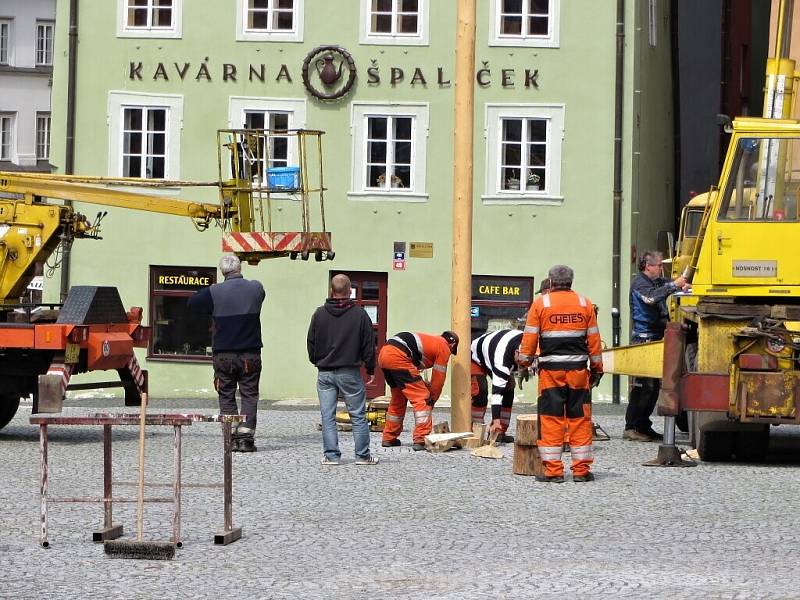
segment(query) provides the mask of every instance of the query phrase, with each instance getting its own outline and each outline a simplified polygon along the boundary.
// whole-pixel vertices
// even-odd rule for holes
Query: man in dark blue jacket
[[[351,298],[351,281],[346,275],[338,274],[331,279],[330,296],[324,304],[317,309],[311,319],[307,337],[308,358],[318,369],[317,389],[321,412],[324,455],[322,465],[338,465],[341,455],[335,418],[337,399],[341,394],[350,415],[355,446],[355,465],[373,465],[378,463],[378,459],[371,455],[369,430],[365,415],[366,390],[360,371],[361,364],[365,367],[369,379],[368,383],[372,383],[376,364],[375,343],[372,322],[366,311]]]
[[[189,298],[188,305],[191,310],[212,315],[214,327],[212,346],[214,374],[214,383],[219,396],[221,414],[240,414],[236,402],[237,385],[241,399],[241,412],[246,418],[244,422],[234,429],[232,451],[255,452],[254,435],[256,429],[262,345],[260,322],[261,307],[265,297],[264,288],[259,281],[243,279],[240,260],[235,255],[224,255],[219,262],[219,268],[224,277],[224,281],[202,289]]]
[[[639,265],[640,273],[631,281],[630,306],[633,324],[631,336],[632,344],[662,340],[669,316],[665,298],[677,291],[684,290],[689,287],[685,278],[681,276],[672,281],[663,277],[663,255],[656,251],[646,251],[640,256]],[[662,439],[661,435],[653,430],[650,418],[657,401],[660,389],[660,379],[636,377],[632,379],[629,403],[626,412],[624,439],[631,441],[658,441]]]

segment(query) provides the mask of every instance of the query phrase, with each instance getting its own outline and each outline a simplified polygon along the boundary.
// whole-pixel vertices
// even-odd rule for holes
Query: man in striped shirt
[[[564,481],[562,457],[565,429],[568,429],[571,449],[573,482],[593,482],[594,476],[590,470],[593,460],[591,406],[591,388],[598,384],[603,373],[600,337],[593,305],[588,299],[572,291],[573,269],[563,265],[557,265],[550,269],[551,290],[536,299],[530,308],[519,353],[519,365],[530,366],[538,348],[539,387],[538,410],[540,430],[537,444],[545,469],[545,475],[537,480],[559,483]]]
[[[471,347],[471,376],[472,422],[482,424],[488,404],[491,404],[491,420],[490,432],[498,434],[497,441],[503,443],[513,442],[514,438],[507,433],[510,423],[513,404],[515,383],[512,374],[516,366],[515,357],[523,336],[523,331],[505,329],[486,333],[473,340]],[[489,396],[487,376],[491,376],[492,388]]]

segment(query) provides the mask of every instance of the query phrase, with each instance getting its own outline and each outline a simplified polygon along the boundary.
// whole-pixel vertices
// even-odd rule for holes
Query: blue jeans
[[[355,448],[355,454],[357,458],[370,458],[370,437],[368,425],[365,416],[366,392],[359,368],[351,367],[327,371],[318,371],[317,390],[319,399],[322,424],[323,448],[325,456],[332,460],[339,460],[341,453],[338,444],[338,435],[335,417],[336,413],[337,397],[342,396],[351,419]]]

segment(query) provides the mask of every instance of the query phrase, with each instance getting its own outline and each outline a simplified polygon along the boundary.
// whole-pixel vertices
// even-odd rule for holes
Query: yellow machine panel
[[[734,343],[734,334],[740,331],[751,319],[731,320],[707,317],[698,319],[698,336],[697,371],[704,373],[713,373],[724,374],[728,373],[732,358],[737,349]]]

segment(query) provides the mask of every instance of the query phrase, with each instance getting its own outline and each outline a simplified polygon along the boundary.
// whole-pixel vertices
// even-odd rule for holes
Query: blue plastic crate
[[[270,190],[295,190],[300,188],[299,181],[299,167],[274,167],[267,169],[267,185]]]

